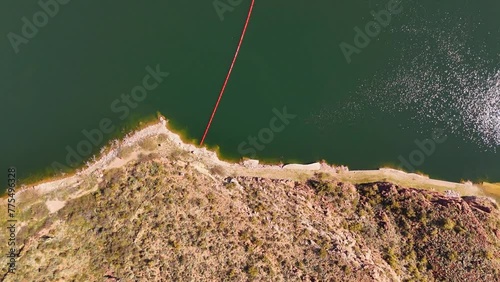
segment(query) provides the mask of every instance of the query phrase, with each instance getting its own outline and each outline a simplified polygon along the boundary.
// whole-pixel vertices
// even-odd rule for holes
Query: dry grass
[[[498,202],[496,203],[500,203],[500,183],[484,183],[479,186],[483,189],[487,196],[489,196],[493,198]]]
[[[124,159],[128,158],[134,151],[134,147],[132,146],[125,146],[127,147],[120,148],[120,149],[117,155],[119,158]]]
[[[139,146],[143,149],[147,151],[153,151],[157,149],[159,143],[157,137],[155,136],[156,137],[152,137],[146,138],[143,140],[139,142]]]
[[[301,281],[308,280],[371,281],[376,280],[457,281],[464,277],[479,281],[494,281],[499,279],[498,262],[495,258],[500,257],[500,243],[494,232],[500,229],[499,211],[491,202],[470,198],[448,198],[437,192],[404,188],[383,182],[353,185],[332,175],[319,173],[306,179],[308,173],[296,174],[293,180],[235,175],[234,183],[218,182],[196,170],[193,165],[176,160],[191,158],[189,151],[172,151],[169,160],[156,154],[143,155],[139,160],[125,167],[108,170],[95,190],[96,178],[82,182],[78,190],[91,192],[75,199],[69,199],[65,207],[54,214],[48,215],[43,196],[32,193],[25,196],[31,203],[22,216],[27,224],[19,233],[19,244],[26,244],[19,262],[19,276],[8,276],[5,281],[18,281],[20,276],[27,281],[100,281],[108,274],[126,281],[220,281]],[[227,176],[224,167],[210,166],[210,173]],[[6,237],[4,229],[0,234],[0,239]],[[292,172],[277,171],[285,176]]]
[[[19,203],[32,203],[38,200],[40,197],[41,196],[39,192],[33,189],[27,189],[21,193],[18,199]]]
[[[218,165],[215,165],[210,168],[210,172],[213,174],[221,176],[226,176],[227,172],[226,171],[222,166]]]

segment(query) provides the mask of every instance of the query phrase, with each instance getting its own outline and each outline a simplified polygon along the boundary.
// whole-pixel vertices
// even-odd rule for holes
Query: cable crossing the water
[[[249,23],[253,9],[254,4],[255,0],[252,0],[251,4],[245,24],[241,35],[240,40],[235,53],[224,83],[220,93],[207,125],[205,131],[201,140],[200,145],[202,145],[207,135],[212,122],[219,105],[221,99],[224,93],[225,89],[230,77],[235,63],[246,32],[247,27]]]

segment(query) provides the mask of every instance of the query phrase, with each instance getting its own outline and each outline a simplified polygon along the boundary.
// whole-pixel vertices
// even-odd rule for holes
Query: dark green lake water
[[[403,1],[401,13],[392,15],[385,28],[347,61],[339,46],[343,42],[355,46],[355,26],[363,29],[373,18],[369,12],[383,10],[389,1],[256,1],[252,18],[236,65],[206,142],[210,146],[218,145],[223,157],[239,160],[244,152],[237,147],[259,133],[269,139],[267,128],[275,115],[273,108],[282,111],[284,107],[296,117],[256,151],[256,157],[269,160],[309,162],[324,159],[331,163],[348,165],[352,169],[371,169],[386,165],[401,166],[403,158],[415,169],[436,178],[456,181],[462,179],[500,181],[500,10],[499,1]],[[6,167],[15,166],[22,179],[49,170],[53,161],[66,165],[67,146],[74,148],[85,138],[81,131],[98,128],[101,120],[109,118],[117,129],[92,148],[94,153],[122,130],[159,111],[168,117],[185,138],[200,140],[234,53],[250,2],[245,0],[220,18],[211,1],[129,1],[113,2],[73,0],[59,8],[30,40],[19,42],[17,55],[12,44],[12,32],[22,37],[23,16],[30,21],[41,8],[35,1],[3,1],[0,5],[0,35],[0,60],[1,133],[0,146],[0,180],[6,184]],[[112,102],[142,83],[148,65],[171,74],[122,120],[121,113],[111,109]],[[447,135],[445,142],[430,144],[422,150],[416,143],[432,137],[435,129]],[[251,146],[247,144],[242,147],[246,152]]]

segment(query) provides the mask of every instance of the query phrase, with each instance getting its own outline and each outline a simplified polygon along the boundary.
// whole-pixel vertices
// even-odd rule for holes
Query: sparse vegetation
[[[156,137],[149,137],[139,142],[139,146],[145,150],[150,151],[151,151],[155,150],[158,146],[158,141]]]
[[[454,229],[455,225],[455,222],[449,218],[445,218],[445,219],[440,220],[441,224],[442,227],[447,230],[450,230]]]
[[[127,146],[120,149],[118,153],[118,157],[122,159],[126,159],[127,158],[133,153],[134,149],[132,146]]]
[[[499,279],[500,244],[495,232],[500,228],[499,208],[485,199],[448,198],[438,193],[400,187],[387,183],[350,184],[337,182],[329,176],[318,174],[304,182],[290,180],[234,176],[228,179],[223,167],[209,166],[210,174],[223,176],[220,183],[188,164],[189,152],[173,151],[167,159],[154,154],[145,155],[126,167],[111,169],[98,181],[93,177],[81,182],[79,188],[87,192],[74,199],[66,195],[67,205],[54,214],[49,214],[44,201],[57,194],[40,195],[34,191],[23,195],[21,219],[26,223],[18,234],[19,244],[25,244],[19,263],[19,274],[28,281],[101,281],[105,275],[133,281],[177,280],[210,281],[227,279],[232,281],[295,280],[311,280],[372,281],[374,273],[382,280],[421,281],[459,281],[463,276],[478,281],[495,281]],[[8,275],[4,281],[17,281],[16,277]],[[4,229],[0,234],[5,239]]]
[[[221,176],[225,176],[226,174],[225,169],[221,166],[219,165],[215,165],[210,168],[210,172],[213,174]]]
[[[181,149],[173,149],[175,150],[171,151],[170,156],[172,159],[177,160],[182,159],[180,160],[185,159],[189,156],[189,152],[186,151]]]

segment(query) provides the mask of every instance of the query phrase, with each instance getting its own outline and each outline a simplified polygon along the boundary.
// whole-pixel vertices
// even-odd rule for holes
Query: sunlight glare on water
[[[348,99],[339,104],[325,106],[312,115],[310,119],[317,119],[317,124],[322,126],[362,121],[368,119],[370,114],[379,113],[386,115],[396,116],[403,113],[410,116],[410,120],[402,121],[402,127],[415,128],[422,134],[428,134],[430,128],[443,128],[446,134],[451,134],[468,142],[473,142],[479,151],[494,150],[500,145],[500,70],[490,67],[496,63],[483,43],[474,41],[473,35],[477,25],[459,16],[447,14],[443,17],[416,18],[403,26],[392,29],[391,32],[395,38],[406,38],[394,44],[394,55],[386,63],[388,67],[366,79],[361,81],[360,85]]]

